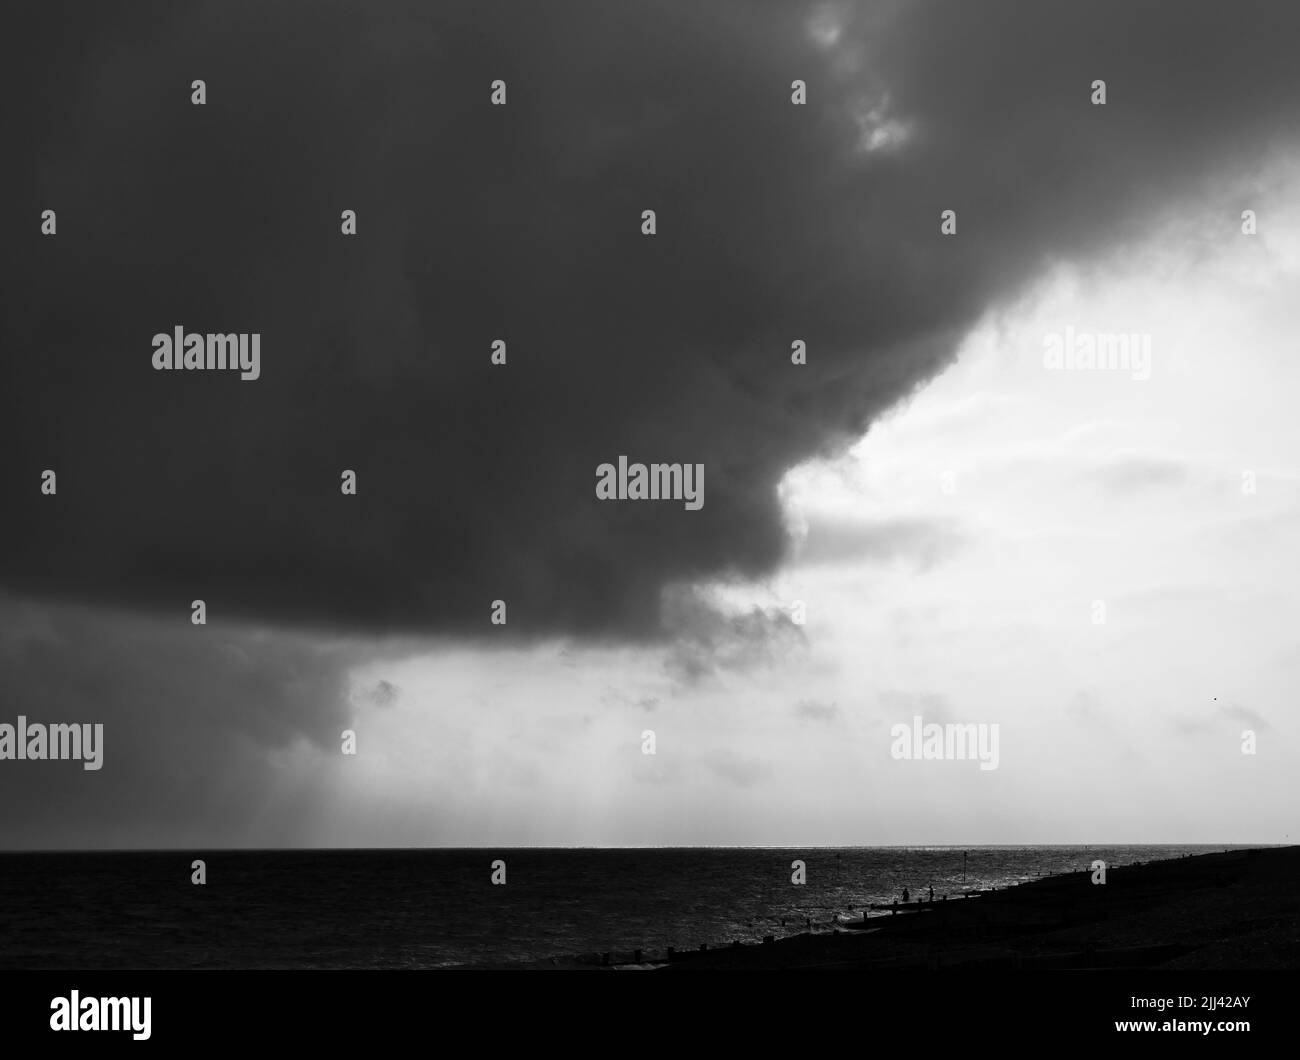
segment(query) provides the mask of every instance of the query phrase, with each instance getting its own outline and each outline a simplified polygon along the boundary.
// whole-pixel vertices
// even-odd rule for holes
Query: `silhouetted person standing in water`
[[[929,887],[929,901],[933,903],[934,897],[934,893],[932,883]]]
[[[902,893],[902,900],[905,905],[909,900],[909,890],[905,887]]]

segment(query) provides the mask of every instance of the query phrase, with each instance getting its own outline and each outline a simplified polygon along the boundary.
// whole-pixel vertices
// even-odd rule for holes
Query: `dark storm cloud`
[[[5,219],[1,457],[0,584],[25,593],[173,611],[202,596],[214,614],[375,630],[487,631],[491,599],[509,600],[509,632],[659,634],[664,585],[769,572],[787,552],[775,487],[787,468],[858,437],[872,418],[940,369],[966,325],[1056,259],[1107,249],[1227,173],[1250,171],[1297,115],[1296,9],[1271,3],[997,2],[862,6],[825,50],[804,31],[816,6],[796,3],[276,4],[225,1],[162,8],[32,4],[0,45],[11,113],[1,185]],[[151,338],[174,328],[262,334],[262,378],[150,370]],[[596,501],[595,466],[625,453],[633,460],[704,463],[705,507]],[[359,496],[339,495],[341,469],[359,472]],[[38,494],[42,469],[58,470],[58,497]],[[1108,106],[1088,105],[1092,79],[1108,80]],[[58,210],[58,236],[39,235],[39,212]],[[942,209],[958,211],[958,236],[939,237]],[[508,82],[508,106],[489,107],[489,83]],[[659,235],[639,235],[641,210],[658,211]],[[342,209],[358,211],[358,236],[339,235]],[[808,81],[809,106],[790,105],[792,79]],[[508,368],[487,361],[495,338],[508,341]],[[207,106],[189,104],[192,79],[207,81]],[[808,365],[789,364],[792,340],[808,342]],[[1225,240],[1242,203],[1225,203]],[[911,139],[890,141],[894,119]]]
[[[77,761],[0,761],[0,844],[6,847],[219,845],[276,844],[295,840],[298,825],[315,816],[318,790],[293,788],[286,760],[303,740],[309,753],[339,755],[340,735],[351,714],[346,698],[346,672],[353,650],[283,633],[190,626],[189,622],[106,615],[84,608],[25,603],[0,596],[0,722],[15,726],[20,714],[30,722],[103,725],[102,768],[87,772]]]

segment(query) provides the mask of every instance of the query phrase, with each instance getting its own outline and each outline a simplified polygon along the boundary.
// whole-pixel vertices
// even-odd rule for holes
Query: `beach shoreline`
[[[528,968],[638,970],[940,970],[1200,969],[1300,969],[1300,846],[1238,849],[1107,868],[1105,883],[1094,883],[1091,870],[1060,874],[961,898],[911,903],[897,913],[869,918],[863,930],[810,931],[756,943],[703,941],[693,950],[583,955],[528,963]]]

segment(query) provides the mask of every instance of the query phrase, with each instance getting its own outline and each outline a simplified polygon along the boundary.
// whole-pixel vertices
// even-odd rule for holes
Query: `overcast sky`
[[[0,45],[7,98],[22,103],[5,140],[0,419],[0,719],[104,723],[104,768],[0,760],[0,842],[9,847],[128,846],[1283,842],[1300,739],[1290,695],[1300,682],[1300,474],[1294,406],[1300,265],[1300,81],[1285,9],[1273,3],[732,3],[396,4],[171,4],[167,16],[45,4]],[[261,334],[261,376],[152,370],[152,335],[176,328]],[[596,499],[596,466],[619,458],[704,464],[704,507]],[[914,718],[999,725],[1000,766],[893,760],[889,727]],[[1149,335],[1150,372],[1048,370],[1043,340],[1065,332]],[[357,470],[358,496],[340,495],[343,468]],[[44,468],[58,470],[57,496],[39,492]],[[489,104],[492,80],[507,82],[507,106]],[[357,235],[340,234],[341,210],[357,211]],[[509,344],[505,367],[488,361],[493,339]],[[190,624],[193,599],[207,601],[208,625]],[[357,732],[357,755],[340,753],[342,729]]]

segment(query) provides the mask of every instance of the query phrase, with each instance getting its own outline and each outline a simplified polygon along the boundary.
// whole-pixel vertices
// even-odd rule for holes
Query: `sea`
[[[684,950],[829,930],[909,891],[912,899],[1015,886],[1043,875],[1087,871],[1097,859],[1111,867],[1222,850],[1232,846],[981,846],[977,847],[428,849],[78,852],[0,853],[0,969],[415,969],[565,964],[622,964],[663,960],[669,946]],[[194,860],[203,860],[206,882],[194,884]]]

